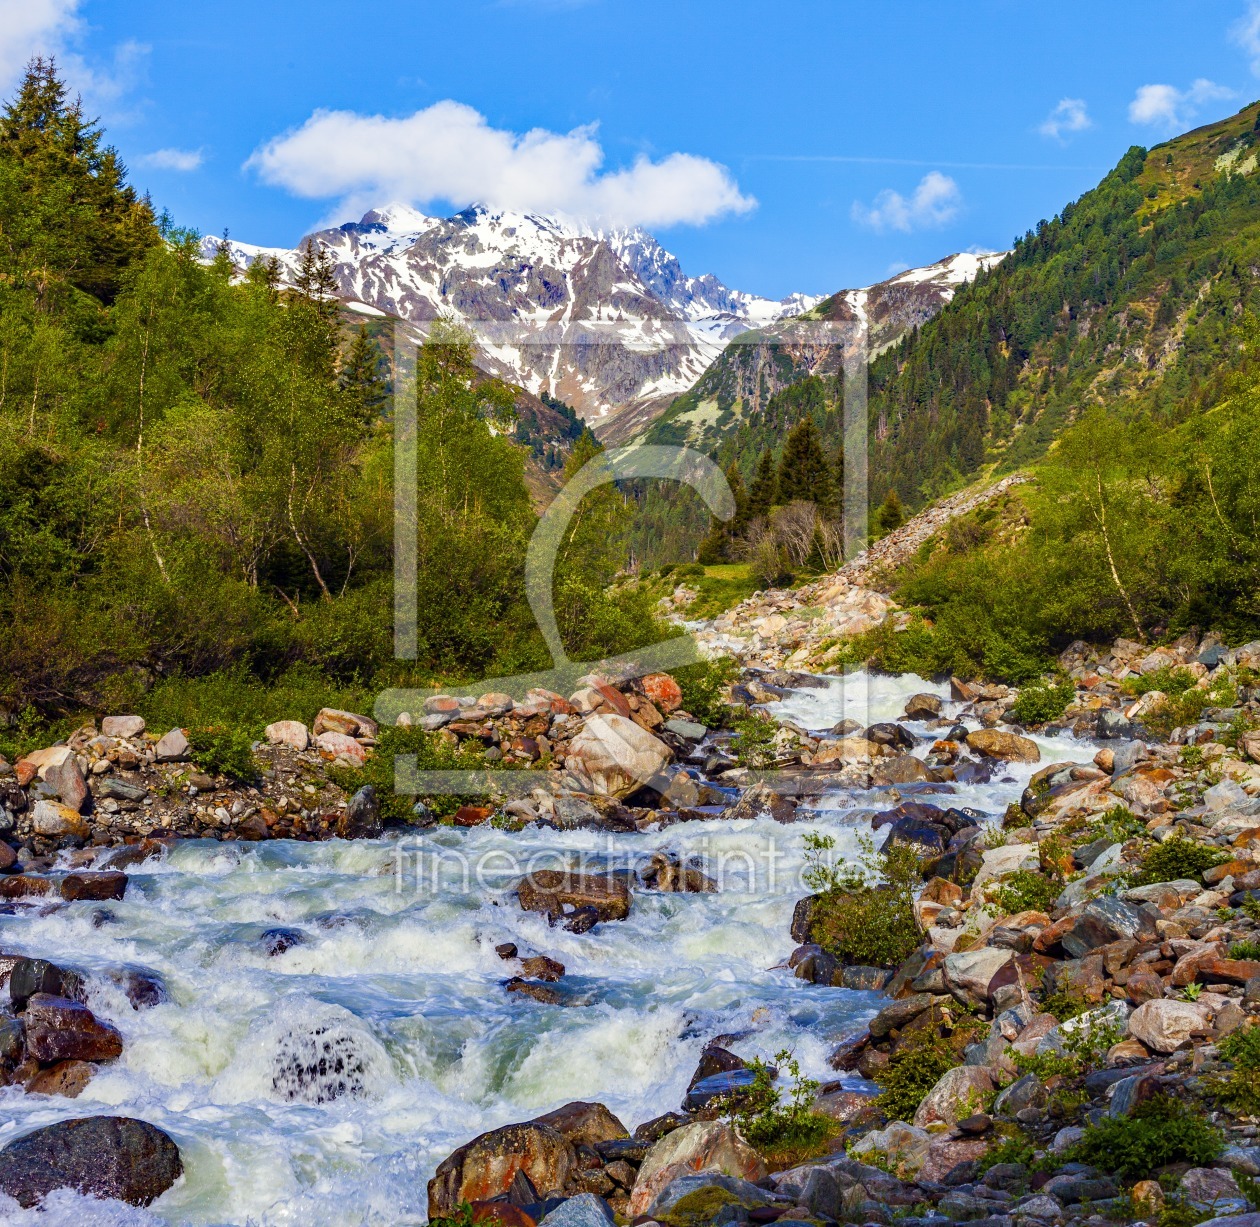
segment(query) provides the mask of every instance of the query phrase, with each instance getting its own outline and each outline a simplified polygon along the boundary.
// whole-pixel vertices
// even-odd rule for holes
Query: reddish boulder
[[[98,1061],[113,1059],[121,1055],[123,1048],[122,1037],[114,1027],[97,1019],[93,1013],[81,1003],[43,993],[36,993],[26,1003],[25,1023],[27,1051],[43,1065],[69,1060]]]
[[[564,1190],[577,1168],[577,1158],[572,1144],[556,1128],[535,1122],[509,1125],[480,1135],[443,1160],[428,1186],[428,1217],[432,1219],[453,1214],[460,1203],[487,1200],[508,1192],[517,1173],[522,1172],[542,1195]]]

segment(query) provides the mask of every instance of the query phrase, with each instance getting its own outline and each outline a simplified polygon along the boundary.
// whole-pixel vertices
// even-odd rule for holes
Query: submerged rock
[[[0,1189],[27,1209],[33,1207],[56,1188],[69,1188],[87,1196],[118,1199],[133,1205],[148,1206],[182,1176],[183,1166],[178,1148],[169,1136],[151,1124],[125,1117],[95,1116],[61,1121],[20,1137],[0,1151]]]

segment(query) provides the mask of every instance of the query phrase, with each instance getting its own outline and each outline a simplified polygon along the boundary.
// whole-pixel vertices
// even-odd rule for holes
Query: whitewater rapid
[[[806,1074],[825,1081],[830,1050],[878,1010],[878,994],[809,985],[785,970],[792,907],[801,896],[802,836],[811,829],[836,835],[839,855],[853,854],[871,809],[897,803],[884,789],[870,795],[826,794],[790,826],[769,820],[693,822],[640,834],[449,828],[371,842],[180,843],[166,859],[133,866],[123,902],[28,907],[0,917],[0,949],[103,972],[123,964],[158,972],[172,1000],[137,1013],[119,990],[94,978],[90,1006],[122,1031],[126,1050],[73,1101],[0,1089],[0,1145],[37,1126],[73,1116],[112,1112],[150,1120],[177,1140],[187,1174],[147,1211],[57,1193],[38,1211],[0,1210],[4,1224],[397,1227],[425,1222],[426,1184],[440,1159],[478,1133],[580,1099],[605,1102],[630,1128],[680,1104],[704,1044],[720,1034],[744,1058],[793,1048]],[[522,911],[510,891],[524,870],[585,855],[588,863],[629,868],[661,850],[694,859],[724,881],[718,894],[635,893],[630,917],[576,936]],[[827,729],[845,715],[868,722],[899,717],[909,694],[948,691],[917,678],[858,675],[790,695],[772,710],[806,728]],[[563,1008],[508,995],[502,983],[516,971],[494,951],[505,942],[558,959],[567,969],[559,988],[581,1004]],[[986,785],[957,788],[944,803],[974,806],[998,819],[1036,768],[1014,764]],[[1044,760],[1089,758],[1094,750],[1068,737],[1038,738]],[[331,1057],[342,1062],[337,1075],[301,1078],[293,1070]],[[294,943],[271,955],[263,935],[277,930]],[[352,1092],[328,1097],[336,1081]]]

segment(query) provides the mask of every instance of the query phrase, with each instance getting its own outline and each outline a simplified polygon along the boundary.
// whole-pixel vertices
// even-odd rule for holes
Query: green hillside
[[[1126,413],[1149,411],[1170,423],[1213,403],[1226,372],[1250,360],[1238,337],[1243,317],[1260,307],[1260,176],[1255,175],[1260,104],[1251,104],[1231,119],[1191,132],[1148,151],[1133,147],[1099,186],[1026,234],[1005,261],[957,295],[948,308],[874,363],[871,370],[872,492],[894,486],[911,505],[919,505],[990,464],[1005,471],[1042,455],[1064,425],[1091,404]]]

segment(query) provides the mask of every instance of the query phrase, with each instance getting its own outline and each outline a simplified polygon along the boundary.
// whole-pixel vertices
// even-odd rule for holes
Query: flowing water
[[[3,1223],[114,1224],[400,1225],[424,1222],[427,1181],[443,1156],[478,1133],[582,1098],[604,1101],[630,1127],[679,1105],[704,1043],[720,1034],[745,1058],[793,1048],[807,1075],[826,1079],[829,1050],[877,1011],[877,994],[808,985],[778,965],[790,953],[789,920],[801,887],[801,837],[807,830],[829,830],[845,856],[869,825],[860,807],[896,804],[886,791],[861,797],[835,792],[817,800],[805,822],[701,822],[640,834],[438,829],[406,840],[182,844],[166,860],[134,866],[125,901],[103,905],[83,903],[0,916],[0,949],[45,957],[91,971],[128,964],[160,973],[172,1000],[138,1013],[115,988],[97,981],[89,1004],[123,1031],[126,1052],[73,1101],[0,1089],[0,1142],[67,1116],[114,1112],[149,1120],[174,1136],[185,1158],[185,1179],[147,1211],[56,1193],[41,1211],[0,1210]],[[630,918],[576,936],[521,911],[510,891],[523,871],[581,856],[591,864],[631,865],[662,849],[702,860],[724,889],[713,895],[636,892]],[[940,689],[918,679],[858,676],[790,695],[775,714],[820,730],[849,715],[864,723],[898,717],[910,693]],[[510,996],[501,985],[514,969],[494,952],[506,941],[560,960],[568,971],[560,987],[579,1004],[565,1008]],[[958,789],[945,803],[969,805],[998,817],[1035,768],[1015,765],[986,785]],[[1088,757],[1093,752],[1067,737],[1041,740],[1043,760]],[[265,934],[280,928],[294,943],[270,955]]]

